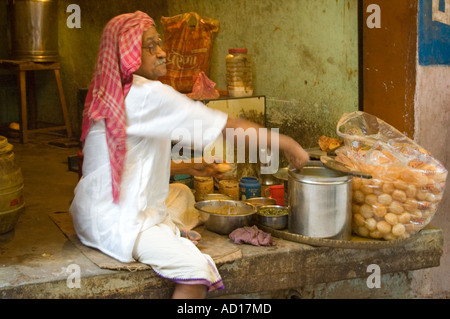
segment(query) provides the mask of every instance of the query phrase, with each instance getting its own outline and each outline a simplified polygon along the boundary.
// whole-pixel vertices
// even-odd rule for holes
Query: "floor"
[[[81,265],[89,263],[75,247],[71,245],[53,221],[48,217],[49,213],[68,210],[78,178],[78,173],[69,169],[68,162],[69,157],[77,154],[78,147],[76,142],[64,143],[70,147],[52,146],[51,142],[64,140],[59,136],[44,134],[32,134],[28,144],[21,144],[18,139],[8,137],[8,141],[13,144],[15,157],[24,177],[24,199],[26,207],[24,212],[20,217],[14,230],[0,235],[0,288],[10,286],[17,286],[56,280],[67,275],[64,270],[71,264],[76,263]],[[91,267],[84,268],[94,272],[101,269]],[[0,289],[0,298],[2,294]]]

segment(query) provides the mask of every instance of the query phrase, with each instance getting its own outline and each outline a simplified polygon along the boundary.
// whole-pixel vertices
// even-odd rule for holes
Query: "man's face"
[[[155,27],[151,27],[146,31],[145,31],[142,37],[141,65],[138,70],[133,73],[144,77],[151,80],[156,80],[167,73],[166,64],[165,57],[166,59],[166,53],[162,49],[160,45],[160,38],[157,32]]]

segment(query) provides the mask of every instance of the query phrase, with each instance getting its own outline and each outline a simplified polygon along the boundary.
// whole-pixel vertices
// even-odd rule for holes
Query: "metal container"
[[[259,197],[261,196],[260,189],[261,185],[257,177],[242,177],[240,180],[239,185],[240,195],[240,199],[245,201],[247,199],[255,197]]]
[[[280,183],[284,185],[284,200],[285,206],[288,206],[289,200],[289,190],[288,177],[289,167],[283,167],[285,168],[281,168],[275,173],[273,175]],[[309,161],[306,166],[312,166],[316,165],[316,161]]]
[[[265,226],[273,228],[278,230],[287,228],[288,224],[288,213],[289,209],[287,207],[278,205],[267,205],[263,206],[259,206],[257,209],[256,219],[257,223]],[[265,214],[264,211],[269,210],[278,212],[275,214]]]
[[[218,193],[211,193],[213,194],[208,194],[203,197],[204,202],[205,201],[216,200],[233,200],[227,195],[226,195]]]
[[[205,227],[209,230],[221,234],[226,235],[230,233],[234,230],[241,227],[254,225],[254,221],[253,217],[256,212],[256,208],[252,205],[241,201],[227,200],[205,200],[207,201],[196,202],[195,207],[200,213],[202,220],[205,220]],[[227,210],[231,210],[231,214],[227,214]]]
[[[57,16],[57,0],[15,0],[9,2],[9,6],[11,29],[12,55],[15,59],[22,60],[29,60],[37,62],[50,62],[58,60],[58,19],[54,18]]]
[[[274,205],[276,204],[276,200],[272,198],[264,197],[255,197],[245,200],[245,202],[253,205],[257,207],[259,206],[266,205]]]
[[[322,163],[318,161],[309,163],[300,172],[296,169],[289,169],[288,175],[290,211],[288,221],[288,228],[289,232],[315,238],[340,239],[345,240],[350,239],[351,233],[351,223],[352,177],[342,173],[324,167]]]

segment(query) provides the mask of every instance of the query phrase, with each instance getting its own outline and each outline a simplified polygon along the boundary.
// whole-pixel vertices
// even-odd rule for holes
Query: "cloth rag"
[[[246,226],[244,227],[236,229],[229,234],[229,238],[233,240],[235,244],[240,244],[244,243],[253,245],[258,246],[271,246],[276,244],[272,239],[271,233],[267,233],[261,230],[256,226],[250,227]]]
[[[219,91],[214,88],[216,84],[208,78],[204,72],[200,72],[197,76],[194,77],[194,83],[192,92],[186,95],[190,98],[198,100],[212,99],[216,99],[220,97]]]

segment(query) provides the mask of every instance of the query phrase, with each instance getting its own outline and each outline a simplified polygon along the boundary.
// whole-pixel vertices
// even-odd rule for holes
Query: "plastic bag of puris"
[[[358,111],[342,115],[337,125],[337,134],[344,139],[344,146],[336,150],[336,160],[355,170],[363,171],[372,175],[371,179],[354,177],[352,183],[352,229],[355,234],[363,237],[388,240],[405,239],[423,229],[432,219],[443,196],[447,174],[446,168],[427,151],[390,125],[376,117],[364,112]]]

